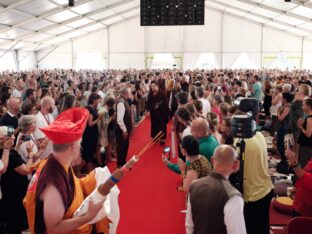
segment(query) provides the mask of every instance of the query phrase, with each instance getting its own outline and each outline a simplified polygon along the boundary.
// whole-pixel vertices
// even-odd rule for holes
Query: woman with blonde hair
[[[212,113],[214,112],[209,112],[208,114],[207,112],[206,120],[208,121],[209,125],[209,133],[215,137],[218,141],[220,145],[222,140],[222,135],[219,133],[218,128],[219,123],[219,119],[217,115],[218,114]]]

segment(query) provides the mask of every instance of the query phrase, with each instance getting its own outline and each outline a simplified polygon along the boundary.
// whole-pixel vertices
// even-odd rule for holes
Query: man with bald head
[[[0,123],[1,126],[10,126],[14,128],[16,130],[18,127],[18,120],[17,115],[19,112],[21,102],[20,99],[14,97],[10,97],[7,102],[7,106],[8,110],[6,114],[1,118]]]
[[[186,234],[201,234],[212,233],[225,234],[229,233],[234,234],[245,234],[246,230],[243,211],[244,203],[242,196],[239,191],[232,186],[229,181],[229,176],[239,170],[239,161],[237,158],[237,154],[231,146],[226,145],[222,145],[217,147],[212,158],[213,168],[213,173],[196,181],[191,185],[189,194],[186,221]]]
[[[210,161],[210,160],[213,155],[216,148],[219,144],[218,141],[213,135],[209,134],[209,124],[207,120],[202,118],[198,118],[194,120],[193,120],[191,124],[191,133],[195,139],[196,138],[199,142],[199,148],[200,154],[204,156]]]

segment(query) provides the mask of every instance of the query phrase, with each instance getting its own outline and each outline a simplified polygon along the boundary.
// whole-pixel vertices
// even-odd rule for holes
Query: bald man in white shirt
[[[246,230],[243,211],[244,203],[242,196],[239,191],[232,187],[228,179],[231,174],[239,170],[239,162],[237,159],[237,154],[231,146],[225,145],[220,145],[215,151],[212,161],[214,170],[212,174],[196,181],[191,185],[189,194],[186,221],[186,234],[194,234],[192,233],[200,234],[214,233],[223,234],[246,234]]]

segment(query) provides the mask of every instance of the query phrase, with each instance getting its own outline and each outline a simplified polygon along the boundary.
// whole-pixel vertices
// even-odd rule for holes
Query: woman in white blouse
[[[272,98],[272,104],[270,110],[271,115],[272,119],[271,128],[271,135],[274,135],[277,130],[278,118],[277,119],[278,114],[278,110],[282,105],[282,92],[283,88],[281,85],[277,85],[279,86],[276,86],[275,91]]]
[[[34,161],[39,157],[40,153],[34,137],[33,134],[36,129],[36,124],[37,120],[35,115],[25,115],[20,118],[19,122],[19,126],[21,130],[20,134],[18,136],[16,149],[19,154],[26,163],[27,159],[31,157],[32,159],[33,157]]]

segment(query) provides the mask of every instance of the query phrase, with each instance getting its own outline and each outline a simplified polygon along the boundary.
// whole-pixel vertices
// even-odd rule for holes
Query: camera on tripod
[[[252,138],[256,133],[256,123],[255,121],[260,108],[258,101],[254,98],[246,98],[240,97],[235,100],[234,103],[242,113],[242,114],[233,115],[231,121],[232,137],[240,139],[236,146],[239,150],[240,169],[238,173],[232,175],[230,178],[231,183],[243,194],[244,169],[245,151],[246,143],[244,139]]]
[[[241,115],[233,115],[231,120],[231,124],[232,134],[234,138],[241,138],[241,139],[253,137],[256,133],[256,124],[255,120],[257,115],[259,111],[259,105],[258,101],[254,98],[246,98],[240,97],[235,100],[234,103],[242,113],[243,112],[245,113]]]

